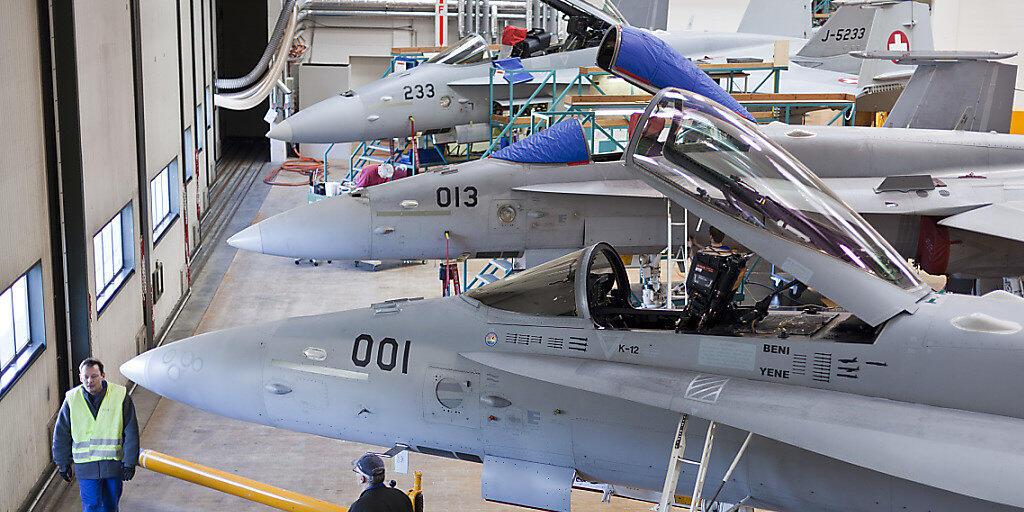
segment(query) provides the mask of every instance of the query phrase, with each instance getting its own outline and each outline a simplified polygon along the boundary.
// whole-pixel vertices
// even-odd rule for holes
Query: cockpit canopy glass
[[[761,135],[751,124],[723,106],[704,97],[685,91],[672,89],[662,92],[636,143],[634,159],[637,165],[687,195],[736,219],[761,228],[783,238],[820,251],[905,289],[917,288],[922,282],[892,247],[855,212],[840,199],[816,176],[794,157]]]
[[[628,23],[625,18],[613,3],[611,0],[577,0],[577,2],[586,4],[614,19],[620,23]]]
[[[488,61],[492,60],[492,54],[489,45],[485,39],[478,34],[471,34],[450,47],[427,60],[427,63],[439,63],[455,65],[464,64],[469,64]]]
[[[583,249],[545,263],[523,272],[470,291],[466,295],[490,307],[527,314],[546,316],[577,316],[576,289],[576,272]]]
[[[572,15],[582,12],[600,19],[603,21],[612,25],[621,24],[628,24],[628,22],[611,0],[541,0],[565,14]]]
[[[524,314],[548,316],[591,316],[595,309],[604,310],[611,308],[630,308],[630,291],[628,279],[620,257],[610,245],[601,243],[596,245],[577,251],[509,277],[470,291],[466,295],[490,307]],[[579,273],[580,265],[585,265],[585,273]]]

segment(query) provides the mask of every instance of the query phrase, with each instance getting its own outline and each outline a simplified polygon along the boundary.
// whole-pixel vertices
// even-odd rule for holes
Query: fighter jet
[[[656,96],[634,131],[625,159],[633,175],[842,307],[777,309],[764,302],[745,308],[732,302],[732,283],[750,262],[751,254],[705,255],[691,276],[690,302],[683,310],[640,310],[630,304],[628,279],[618,254],[603,242],[459,296],[431,300],[398,299],[362,309],[295,318],[198,335],[141,354],[121,367],[122,374],[165,397],[227,417],[313,434],[483,463],[481,494],[487,499],[546,510],[567,511],[574,475],[594,481],[710,498],[721,482],[718,500],[784,511],[906,512],[1014,511],[1024,507],[1024,398],[1014,377],[1024,362],[1024,299],[999,291],[981,297],[932,293],[885,240],[794,157],[726,107],[685,91],[667,90]],[[676,469],[676,452],[693,463],[666,475],[667,459]]]
[[[453,165],[300,206],[260,221],[232,236],[227,243],[241,249],[284,257],[329,260],[386,260],[441,259],[463,255],[473,258],[521,258],[528,267],[603,240],[614,244],[624,254],[654,254],[666,249],[666,206],[662,194],[633,178],[618,153],[590,158],[580,123],[571,119],[540,132],[485,159]],[[984,277],[1002,277],[1024,273],[1024,211],[1016,193],[1024,183],[1024,136],[931,130],[823,127],[795,127],[779,124],[760,127],[765,136],[814,168],[828,182],[845,202],[867,218],[906,258],[915,258],[929,273]],[[686,233],[676,228],[672,245],[686,244]],[[679,208],[673,214],[678,221],[684,214]],[[706,225],[698,236],[705,239]]]
[[[667,245],[666,216],[660,193],[630,178],[618,154],[590,156],[579,122],[566,122],[534,135],[481,161],[460,164],[300,207],[265,220],[233,236],[228,243],[242,249],[295,258],[338,259],[438,259],[461,254],[476,258],[517,256],[530,266],[604,239],[630,255],[661,251]],[[764,134],[812,168],[908,258],[915,258],[928,273],[1000,277],[1024,272],[1024,234],[1015,228],[1022,213],[1014,192],[1024,181],[1024,137],[1002,134],[896,128],[830,127],[792,127],[777,122],[762,128]],[[743,116],[749,113],[705,74],[658,39],[631,27],[613,27],[606,34],[596,59],[602,67],[646,89],[671,85],[709,96]],[[953,100],[961,95],[976,119],[988,119],[1001,108],[983,109],[967,89],[930,88],[928,95],[912,97],[915,102],[942,97],[941,109],[960,112]],[[902,97],[895,106],[927,119],[934,108],[910,108]],[[674,245],[686,242],[684,231],[675,229]],[[927,77],[938,63],[918,68]]]
[[[570,13],[578,22],[569,24],[570,38],[559,47],[531,46],[532,50],[507,60],[494,61],[486,40],[474,34],[416,67],[326,99],[304,109],[273,126],[266,136],[274,139],[303,143],[341,143],[409,136],[411,132],[440,132],[473,133],[472,126],[489,122],[492,87],[497,102],[512,96],[520,103],[529,99],[552,101],[555,84],[567,85],[578,76],[580,67],[594,66],[598,45],[606,27],[628,24],[611,3],[588,0],[553,1],[555,8],[574,8]],[[770,25],[790,25],[777,22],[777,17],[761,15],[756,26],[747,22],[746,30],[763,29],[758,33],[717,33],[701,31],[655,32],[679,53],[711,63],[724,63],[729,59],[775,61],[775,40],[788,40],[792,53],[788,70],[782,72],[780,93],[845,93],[855,95],[879,90],[892,91],[894,85],[907,78],[913,69],[874,59],[865,64],[849,55],[850,51],[932,49],[931,23],[928,6],[922,3],[867,0],[844,4],[809,40],[773,35]],[[788,2],[753,0],[749,9],[759,12],[775,12],[784,17]],[[756,84],[765,78],[768,71],[751,71],[749,80]],[[491,77],[492,64],[508,70],[501,78]],[[557,70],[555,76],[540,70]],[[480,131],[486,141],[489,130]]]

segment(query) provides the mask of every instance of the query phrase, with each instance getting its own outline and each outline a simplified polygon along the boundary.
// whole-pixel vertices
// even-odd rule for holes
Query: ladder
[[[683,209],[683,222],[674,222],[672,214],[672,201],[666,198],[667,232],[667,268],[666,277],[667,281],[666,300],[666,309],[675,309],[675,299],[681,299],[685,302],[689,300],[686,285],[689,270],[686,266],[689,259],[689,245],[688,210]],[[677,295],[673,281],[673,268],[679,260],[676,253],[673,249],[673,227],[682,227],[684,234],[684,241],[682,245],[682,260],[684,267],[683,272],[682,293]]]
[[[468,291],[504,278],[512,274],[514,270],[514,263],[506,259],[491,259],[483,269],[470,281],[466,284],[465,291]]]
[[[458,295],[463,293],[459,283],[459,274],[456,260],[446,260],[441,262],[439,272],[439,277],[442,283],[442,296],[447,297],[453,295]]]
[[[351,155],[349,172],[343,181],[353,181],[364,166],[373,163],[381,164],[386,162],[397,163],[408,153],[409,162],[413,161],[414,145],[411,139],[406,139],[405,146],[399,151],[395,152],[395,144],[393,139],[380,139],[362,142]],[[387,152],[386,156],[380,153]]]
[[[706,433],[700,462],[692,461],[684,458],[686,443],[685,437],[689,421],[689,415],[684,413],[680,418],[677,428],[672,448],[666,477],[657,510],[661,512],[668,512],[675,499],[675,491],[683,464],[693,464],[699,466],[689,504],[689,512],[707,512],[717,501],[719,495],[734,471],[750,443],[753,433],[749,432],[728,469],[723,476],[715,494],[709,500],[703,500],[702,496],[714,443],[717,426],[716,421],[710,421]],[[729,510],[733,511],[738,510],[746,498]]]

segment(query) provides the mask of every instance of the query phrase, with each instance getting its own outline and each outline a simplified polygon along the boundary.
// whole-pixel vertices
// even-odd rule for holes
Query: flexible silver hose
[[[218,90],[239,89],[247,87],[257,81],[267,69],[271,58],[276,52],[283,39],[288,20],[294,6],[299,0],[286,0],[282,8],[278,18],[271,38],[264,52],[259,61],[249,73],[240,78],[224,79],[219,78],[213,83]]]
[[[360,15],[375,16],[398,15],[413,17],[428,17],[433,15],[434,0],[286,0],[283,6],[268,44],[260,59],[250,72],[240,78],[219,78],[213,83],[218,90],[231,90],[247,88],[261,78],[266,71],[271,59],[282,44],[289,17],[293,7],[301,1],[300,12],[300,23],[309,15],[337,15],[356,16]],[[520,1],[504,1],[499,0],[489,2],[504,9],[525,10],[525,4]],[[397,12],[396,9],[424,9],[424,12]],[[501,18],[518,18],[514,15],[501,14]]]

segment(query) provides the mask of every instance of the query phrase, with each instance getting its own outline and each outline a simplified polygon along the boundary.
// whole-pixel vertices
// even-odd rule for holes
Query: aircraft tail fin
[[[893,107],[885,123],[887,127],[945,129],[985,132],[994,131],[1004,133],[1009,132],[1013,98],[1017,71],[1016,66],[991,61],[995,59],[1007,58],[1015,54],[990,52],[976,53],[950,52],[911,53],[900,55],[885,53],[866,54],[871,60],[894,59],[901,63],[916,64],[917,68]]]
[[[844,5],[831,15],[826,23],[822,25],[791,60],[804,66],[852,74],[859,74],[861,62],[851,57],[849,52],[865,50],[870,35],[876,10],[856,5]]]
[[[934,50],[930,6],[922,2],[912,1],[891,2],[866,2],[867,7],[875,12],[864,50],[868,52],[879,51],[910,52],[926,52]],[[876,60],[865,60],[861,65],[858,80],[861,87],[865,89],[865,94],[870,94],[873,87],[891,88],[893,82],[906,80],[914,70],[910,67],[897,64],[890,60]]]
[[[760,34],[799,38],[809,38],[811,33],[811,17],[810,2],[806,0],[750,0],[737,31],[743,33]]]
[[[813,35],[794,57],[793,61],[804,66],[832,71],[859,75],[860,84],[869,86],[901,74],[900,78],[910,77],[911,69],[882,61],[861,61],[850,56],[850,52],[895,50],[902,51],[933,49],[930,12],[928,4],[907,0],[857,0],[843,3]]]

